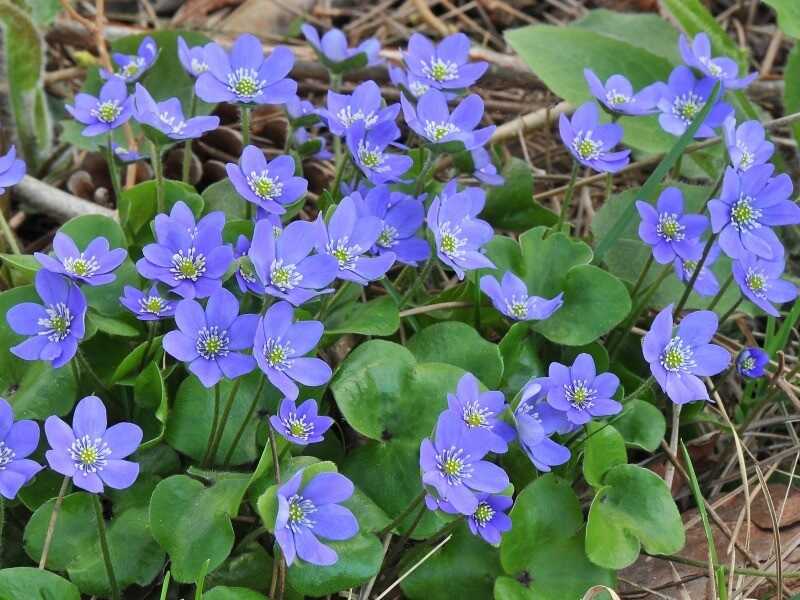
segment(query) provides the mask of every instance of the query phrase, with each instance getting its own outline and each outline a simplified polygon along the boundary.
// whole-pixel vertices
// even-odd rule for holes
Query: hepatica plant
[[[497,100],[481,83],[507,77],[507,65],[459,32],[436,40],[414,31],[400,53],[350,28],[324,30],[306,23],[293,45],[273,46],[248,33],[223,43],[190,33],[160,32],[114,42],[107,67],[64,103],[71,138],[104,150],[115,217],[84,213],[47,235],[38,229],[23,253],[13,224],[0,217],[6,254],[2,254],[0,407],[1,597],[39,589],[47,598],[409,598],[579,598],[594,586],[616,586],[616,572],[634,563],[641,552],[679,562],[685,538],[670,467],[652,471],[693,435],[715,444],[797,395],[795,246],[784,228],[800,223],[788,161],[786,137],[770,141],[773,125],[756,121],[742,92],[753,80],[717,30],[688,37],[662,23],[675,45],[652,70],[602,48],[564,57],[561,114],[496,123]],[[69,167],[60,156],[28,170],[19,145],[0,158],[0,188],[28,199],[29,178]],[[712,490],[711,474],[690,469],[689,452],[680,468],[696,492]],[[508,32],[513,45],[549,31],[561,28],[539,26]],[[313,55],[326,83],[299,86]],[[196,176],[195,153],[212,153],[213,167]],[[725,587],[728,565],[712,557],[711,569]],[[553,74],[533,58],[529,62],[548,86]]]

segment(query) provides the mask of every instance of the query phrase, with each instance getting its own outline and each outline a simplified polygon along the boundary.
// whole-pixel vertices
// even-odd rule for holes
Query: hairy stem
[[[53,538],[58,517],[63,500],[71,480],[70,477],[65,477],[62,483],[55,501],[46,532],[42,552],[38,567],[41,571],[46,568],[46,564]]]
[[[105,522],[102,508],[98,494],[91,494],[92,497],[96,515],[98,527],[98,535],[103,559],[110,587],[113,600],[120,600],[120,594],[111,559],[107,539]]]

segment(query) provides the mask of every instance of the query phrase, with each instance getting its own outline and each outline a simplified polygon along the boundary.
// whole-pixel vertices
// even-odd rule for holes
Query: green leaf
[[[545,375],[547,371],[546,365],[539,355],[539,348],[541,341],[541,337],[531,330],[527,323],[515,323],[509,330],[500,342],[499,346],[503,359],[504,368],[501,389],[509,398],[513,398],[528,381],[533,377]]]
[[[135,337],[140,335],[140,331],[134,326],[120,319],[105,316],[95,312],[89,312],[87,315],[87,324],[92,326],[99,331],[113,335],[123,337]]]
[[[683,526],[678,510],[664,481],[652,471],[633,465],[619,465],[606,472],[604,479],[605,487],[598,490],[589,512],[586,533],[586,553],[595,564],[611,569],[623,569],[637,560],[642,545],[648,554],[673,554],[681,550],[685,541]]]
[[[580,598],[585,590],[595,584],[614,585],[614,574],[591,564],[583,551],[583,517],[578,499],[568,482],[548,473],[528,485],[518,496],[510,514],[514,527],[503,536],[500,548],[500,558],[504,571],[515,579],[502,578],[500,594],[495,586],[495,598],[507,600],[514,598],[535,600],[544,599]],[[529,582],[526,586],[518,581]],[[510,585],[512,580],[518,585]]]
[[[248,202],[237,193],[230,180],[226,178],[212,184],[205,189],[202,194],[205,205],[205,212],[220,211],[224,212],[228,220],[235,219],[247,219],[247,208]]]
[[[52,600],[80,600],[80,594],[77,588],[70,582],[49,571],[39,569],[32,567],[14,567],[0,570],[0,598],[11,600],[27,600],[32,598]]]
[[[614,425],[624,439],[626,444],[644,449],[653,453],[659,446],[666,432],[666,421],[662,412],[655,406],[641,399],[633,399],[626,403],[623,413],[615,420]]]
[[[480,216],[497,228],[518,231],[523,231],[539,225],[552,226],[557,222],[558,216],[550,210],[532,200],[533,192],[533,176],[530,166],[523,160],[516,158],[511,158],[504,167],[502,173],[505,179],[504,185],[489,188],[486,197],[486,204]]]
[[[447,543],[402,581],[401,586],[405,596],[411,600],[450,600],[454,598],[486,598],[490,597],[495,577],[501,573],[497,550],[479,537],[471,534],[465,524],[461,524]],[[420,561],[432,549],[426,546],[410,553],[403,561],[404,571]]]
[[[237,514],[240,502],[249,482],[249,474],[222,474],[213,485],[206,487],[201,482],[184,475],[175,475],[160,482],[156,487],[150,500],[149,519],[153,536],[169,555],[172,575],[175,580],[183,583],[194,582],[208,560],[210,570],[216,569],[228,556],[233,546],[234,534],[230,519]]]
[[[42,361],[25,361],[14,356],[10,351],[11,347],[23,341],[26,337],[14,333],[7,324],[6,314],[11,307],[22,302],[42,303],[32,286],[22,286],[0,293],[0,395],[8,400],[13,407],[16,419],[36,419],[43,420],[52,415],[63,415],[70,411],[75,401],[77,393],[77,386],[70,367],[66,365],[58,369],[53,369],[49,363]]]
[[[364,303],[360,302],[350,302],[336,308],[324,319],[325,334],[329,336],[351,333],[373,336],[390,336],[399,328],[400,320],[396,302],[389,296],[383,296]]]
[[[738,47],[700,0],[664,0],[665,6],[689,36],[693,37],[703,32],[709,36],[713,50],[712,54],[718,55],[722,54],[730,57],[737,61],[741,66],[747,66],[747,55],[745,51]]]
[[[789,52],[784,71],[785,75],[785,82],[783,103],[785,112],[788,114],[800,111],[800,44],[796,43]],[[791,125],[795,140],[800,141],[800,123],[796,122]]]
[[[214,390],[205,388],[195,376],[188,376],[179,386],[167,426],[166,439],[171,447],[199,462],[204,457],[213,421]],[[242,379],[226,425],[223,432],[216,458],[216,464],[222,464],[237,432],[245,418],[263,375],[257,370]],[[259,408],[268,409],[274,414],[279,398],[276,390],[271,386],[264,386],[261,391],[255,412],[251,417],[231,458],[230,464],[238,465],[254,461],[259,455],[256,445],[255,432],[258,422],[257,413]],[[219,383],[221,412],[235,383],[229,380],[225,380]]]
[[[410,351],[400,345],[380,340],[372,340],[359,346],[342,362],[331,384],[331,388],[339,408],[348,423],[362,435],[376,440],[403,439],[417,441],[430,433],[439,414],[445,407],[447,392],[454,392],[457,382],[465,371],[450,365],[432,363],[418,364]]]
[[[587,424],[587,439],[584,446],[583,473],[587,482],[595,488],[601,487],[604,474],[611,468],[620,464],[627,464],[627,456],[624,439],[616,429],[611,425],[595,422]]]
[[[399,516],[422,490],[419,466],[419,440],[391,440],[385,443],[369,442],[355,449],[346,456],[341,466],[342,472],[347,476],[387,515],[392,518]],[[440,512],[425,511],[423,518],[414,530],[412,537],[417,540],[427,538],[444,525],[448,517]],[[401,533],[406,532],[416,517],[415,512],[404,519],[395,530]]]
[[[123,191],[118,206],[121,222],[127,231],[131,233],[136,244],[141,246],[154,240],[153,235],[146,226],[154,219],[157,212],[156,182],[149,179]],[[166,210],[170,211],[175,202],[183,201],[192,211],[197,218],[204,208],[204,199],[189,185],[180,181],[164,180],[164,194]]]
[[[145,442],[148,447],[157,444],[165,437],[169,408],[166,387],[161,373],[156,363],[150,362],[141,372],[135,380],[134,389],[134,402],[139,406],[147,410],[148,417],[151,413],[160,426],[157,433],[153,433],[153,438]],[[139,422],[143,427],[148,424],[140,418]]]
[[[608,37],[616,39],[664,58],[674,65],[682,64],[682,60],[678,47],[678,31],[666,20],[654,13],[642,13],[624,12],[602,9],[589,10],[583,17],[571,23],[573,26],[580,27]]]
[[[592,252],[589,246],[562,233],[554,233],[544,227],[538,227],[521,234],[519,241],[519,249],[512,243],[496,236],[487,247],[487,254],[497,266],[493,273],[498,280],[507,269],[516,272],[526,283],[529,293],[551,299],[560,292],[564,293],[564,304],[547,320],[534,322],[531,326],[550,340],[560,344],[578,346],[588,344],[607,332],[624,319],[630,309],[630,299],[624,285],[614,276],[588,264],[592,259]]]
[[[41,265],[34,256],[21,254],[22,255],[12,254],[0,254],[0,259],[13,268],[25,273],[34,273],[41,269]]]
[[[35,169],[50,152],[51,132],[47,107],[43,99],[44,43],[31,19],[24,11],[7,1],[3,0],[0,4],[0,26],[3,30],[4,46],[4,69],[8,86],[8,97],[20,146],[20,152],[28,164],[30,170]]]
[[[460,322],[445,322],[428,326],[408,340],[406,346],[419,362],[438,362],[453,365],[472,373],[489,389],[494,389],[499,385],[503,370],[503,360],[498,346],[483,339],[474,328]]]
[[[266,596],[255,591],[242,587],[236,587],[218,586],[203,594],[203,600],[269,600]]]
[[[800,38],[800,5],[793,0],[764,0],[764,2],[773,8],[777,14],[778,19],[778,23],[782,31],[788,35],[795,38]],[[787,66],[786,75],[790,73]],[[789,111],[787,106],[787,113]]]
[[[121,361],[111,377],[111,383],[125,385],[134,385],[135,380],[143,368],[149,363],[153,363],[160,364],[163,353],[162,340],[164,336],[157,336],[150,342],[145,341],[137,346]]]
[[[91,495],[82,491],[65,496],[59,514],[48,557],[47,567],[51,569],[68,572],[72,581],[87,595],[107,595],[110,591],[98,539],[96,515]],[[146,494],[139,503],[133,504],[116,514],[107,525],[109,549],[117,580],[121,588],[136,584],[142,586],[149,584],[159,572],[163,564],[164,555],[150,534],[146,509]],[[34,561],[39,560],[55,500],[51,499],[37,508],[26,526],[24,536],[25,550]],[[137,482],[136,487],[128,489],[128,494],[136,494],[135,489],[146,482]]]

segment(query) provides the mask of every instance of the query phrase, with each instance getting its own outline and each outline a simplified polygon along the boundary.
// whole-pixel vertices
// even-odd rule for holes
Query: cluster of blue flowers
[[[495,545],[499,544],[502,534],[511,528],[511,522],[505,512],[511,505],[509,478],[501,467],[484,459],[489,453],[500,454],[508,452],[508,444],[517,440],[521,449],[539,471],[546,472],[569,461],[571,453],[568,447],[555,441],[552,436],[570,434],[591,420],[621,413],[622,405],[614,399],[620,383],[616,375],[606,372],[598,374],[593,358],[587,353],[579,354],[571,366],[555,362],[549,365],[548,377],[532,378],[521,390],[518,404],[510,415],[513,426],[502,419],[508,408],[501,391],[480,392],[480,382],[469,372],[460,379],[455,394],[448,395],[448,407],[439,416],[433,437],[423,440],[420,449],[420,466],[426,491],[425,502],[429,509],[464,516],[472,533]]]

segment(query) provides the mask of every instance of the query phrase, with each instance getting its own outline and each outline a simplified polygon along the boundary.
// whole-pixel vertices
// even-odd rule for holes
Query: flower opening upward
[[[621,141],[623,133],[622,127],[616,124],[600,124],[598,110],[595,104],[590,102],[584,104],[577,109],[571,119],[563,114],[559,116],[559,131],[562,141],[577,162],[600,172],[617,172],[629,162],[630,150],[613,151],[614,147]]]
[[[659,111],[659,123],[666,132],[676,136],[682,135],[702,110],[709,100],[715,84],[715,80],[709,76],[697,80],[689,68],[685,66],[678,66],[671,73],[667,83],[660,86],[660,98],[657,104]],[[733,108],[725,102],[717,100],[695,134],[695,138],[705,138],[714,136],[716,128],[720,127],[727,117],[733,113]]]
[[[53,241],[53,246],[55,258],[43,253],[34,253],[38,262],[47,270],[65,276],[78,283],[86,283],[92,286],[104,285],[113,282],[116,277],[112,272],[123,262],[127,255],[127,250],[120,248],[110,250],[108,240],[104,237],[97,237],[89,243],[84,251],[80,251],[73,240],[64,233],[58,232]]]
[[[697,261],[701,258],[703,246],[699,241],[708,224],[708,220],[704,215],[684,213],[684,195],[678,187],[668,187],[660,194],[655,207],[646,202],[636,201],[636,207],[641,218],[638,232],[641,239],[652,248],[653,258],[660,264],[666,264],[680,258],[686,261]]]
[[[549,364],[549,387],[547,393],[547,402],[555,409],[564,412],[567,419],[577,425],[583,425],[593,418],[618,414],[622,409],[622,404],[612,399],[619,386],[619,380],[616,375],[609,373],[596,374],[596,369],[593,358],[586,352],[577,356],[572,366],[568,367],[556,362]]]
[[[300,445],[322,442],[324,433],[333,425],[333,418],[326,416],[319,416],[316,400],[308,399],[298,407],[295,400],[284,398],[281,402],[277,415],[271,416],[270,421],[275,431],[290,442]]]
[[[77,94],[73,105],[65,105],[65,109],[72,115],[75,120],[86,125],[81,134],[89,137],[108,133],[127,122],[133,114],[133,97],[128,95],[126,83],[122,79],[115,77],[108,80],[101,88],[97,97],[84,93]]]
[[[490,275],[483,276],[480,281],[480,288],[491,300],[494,307],[504,315],[515,321],[527,321],[547,319],[563,305],[563,292],[549,300],[541,297],[529,295],[525,282],[513,273],[509,271],[503,275],[502,281],[498,283],[497,279]]]
[[[769,356],[765,351],[757,347],[745,347],[738,355],[736,361],[736,370],[742,377],[751,378],[758,378],[763,376],[766,371],[766,367],[769,363]]]
[[[306,179],[295,176],[295,161],[291,156],[281,155],[268,162],[260,149],[253,145],[249,145],[244,148],[238,165],[233,163],[227,163],[226,170],[231,182],[239,195],[252,204],[270,213],[283,214],[286,206],[300,199],[307,191],[308,183]]]
[[[716,314],[710,311],[697,311],[686,315],[681,321],[676,331],[673,331],[672,305],[668,305],[657,315],[642,343],[644,357],[650,365],[651,372],[661,388],[674,403],[679,404],[709,399],[708,392],[700,377],[716,375],[724,370],[730,362],[730,353],[722,347],[709,342],[717,330],[718,320]]]
[[[87,396],[78,403],[75,409],[71,427],[57,416],[48,417],[44,426],[47,439],[51,449],[46,452],[46,457],[51,469],[67,477],[71,477],[74,485],[91,493],[101,493],[106,485],[114,489],[124,489],[130,487],[139,475],[139,464],[125,459],[139,447],[144,432],[136,424],[124,422],[107,428],[106,408],[100,399],[95,396]]]
[[[476,82],[488,68],[488,62],[469,62],[470,40],[464,33],[456,33],[448,36],[436,44],[422,34],[414,33],[409,39],[407,50],[403,58],[410,73],[421,82],[430,88],[445,90],[455,90],[467,88]]]
[[[117,78],[121,80],[125,83],[132,83],[138,81],[146,71],[152,67],[158,56],[158,48],[152,37],[148,36],[143,39],[138,48],[136,54],[131,55],[119,53],[113,53],[112,58],[117,67],[117,72],[111,73],[105,69],[100,70],[101,77],[105,79],[109,79]]]

